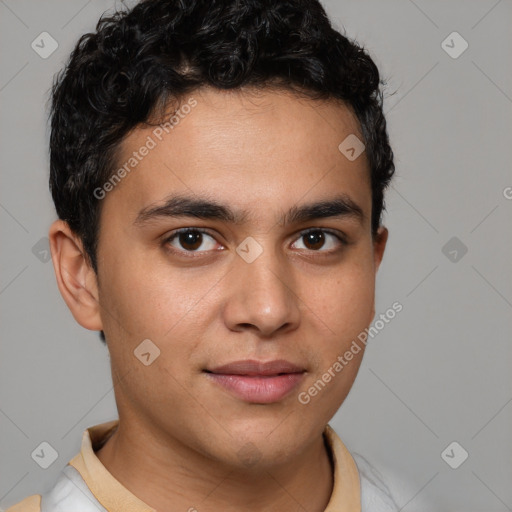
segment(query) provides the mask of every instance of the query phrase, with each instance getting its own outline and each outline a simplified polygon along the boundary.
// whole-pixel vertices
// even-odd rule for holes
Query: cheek
[[[173,389],[173,381],[168,372],[158,373],[158,367],[163,372],[163,368],[181,380],[187,378],[185,361],[190,362],[197,347],[204,335],[205,324],[211,321],[212,305],[208,293],[212,286],[212,282],[216,282],[221,278],[193,277],[190,272],[173,270],[167,265],[158,264],[146,265],[126,260],[116,265],[112,265],[102,278],[100,297],[103,313],[104,329],[108,339],[112,362],[119,368],[135,367],[136,373],[147,370],[143,380],[151,390],[150,382],[167,383],[169,389]],[[134,352],[143,341],[149,339],[160,351],[157,359],[147,368],[142,368],[139,361],[134,357]],[[147,386],[141,383],[143,389]]]
[[[162,268],[162,265],[143,264],[137,261],[125,261],[117,265],[111,265],[110,271],[105,272],[105,276],[102,280],[102,305],[118,319],[134,337],[151,338],[159,339],[167,337],[171,331],[190,315],[194,315],[194,307],[207,290],[200,280],[196,280],[189,275],[178,274],[169,267]]]
[[[168,270],[159,269],[154,265],[142,265],[124,261],[105,272],[102,281],[104,293],[100,294],[106,335],[109,340],[109,349],[112,367],[116,369],[119,377],[123,377],[121,397],[136,397],[138,407],[147,408],[146,412],[164,404],[175,411],[184,399],[183,385],[189,377],[184,361],[189,361],[191,352],[195,350],[199,339],[200,329],[197,319],[197,303],[206,290],[202,285],[191,286],[190,279],[178,278]],[[150,353],[146,366],[142,353]]]
[[[314,348],[315,363],[305,391],[318,408],[318,414],[333,414],[342,403],[352,386],[360,366],[365,348],[359,337],[371,323],[374,303],[375,280],[370,251],[366,254],[358,253],[329,276],[319,282],[315,294],[309,296],[308,303],[319,319],[314,327],[315,333],[322,332],[321,343],[315,343]],[[317,334],[313,339],[319,339]]]
[[[371,321],[374,303],[375,283],[373,271],[370,265],[363,263],[340,269],[324,279],[314,287],[315,293],[309,295],[308,301],[312,308],[337,338],[338,342],[357,335],[360,331],[365,329]]]
[[[315,361],[311,374],[305,383],[298,398],[300,403],[312,408],[315,416],[326,422],[334,415],[347,396],[354,382],[361,364],[365,348],[359,337],[371,323],[374,297],[374,280],[368,272],[361,268],[361,272],[353,271],[324,283],[317,297],[311,297],[310,301],[321,320],[316,325],[315,332],[322,331],[321,341],[312,346],[312,357]],[[318,340],[318,335],[312,338]]]

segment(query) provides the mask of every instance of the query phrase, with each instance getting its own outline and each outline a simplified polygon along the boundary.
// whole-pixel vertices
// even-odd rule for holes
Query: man
[[[308,0],[169,1],[146,0],[127,11],[100,19],[95,33],[83,35],[52,90],[51,190],[59,218],[51,227],[49,235],[58,287],[75,320],[85,328],[99,331],[109,350],[119,420],[91,427],[84,432],[81,452],[69,462],[55,486],[43,495],[32,495],[9,511],[103,510],[116,511],[372,511],[396,510],[392,497],[361,457],[356,462],[328,423],[350,392],[366,347],[360,340],[374,316],[375,277],[385,249],[388,231],[381,223],[384,191],[394,172],[393,155],[388,142],[378,70],[364,50],[334,30],[319,3]]]

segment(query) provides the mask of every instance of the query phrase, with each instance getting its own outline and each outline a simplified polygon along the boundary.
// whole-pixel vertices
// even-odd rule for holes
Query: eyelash
[[[185,254],[188,257],[193,258],[210,251],[193,251],[179,250],[169,246],[168,244],[178,236],[183,233],[200,233],[205,234],[215,239],[215,237],[207,230],[200,228],[181,228],[172,232],[169,236],[164,239],[163,244],[170,252],[181,255]],[[339,241],[342,246],[346,246],[350,244],[339,232],[325,228],[309,228],[300,232],[296,240],[297,240],[311,233],[321,232],[329,234],[335,237]],[[333,254],[339,250],[337,249],[333,249],[328,251],[314,250],[310,250],[307,252],[314,252],[328,255]]]

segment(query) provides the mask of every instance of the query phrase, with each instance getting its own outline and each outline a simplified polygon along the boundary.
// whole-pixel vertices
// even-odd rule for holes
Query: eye
[[[173,251],[184,253],[200,253],[215,250],[218,243],[206,230],[198,228],[182,228],[173,232],[164,240],[163,244],[171,247]],[[301,232],[298,240],[292,246],[292,248],[310,250],[316,252],[335,252],[339,246],[348,245],[341,234],[325,229],[314,228]]]
[[[164,242],[164,244],[168,244],[179,251],[192,252],[201,252],[214,250],[217,243],[215,239],[204,230],[197,228],[183,228],[173,232]],[[202,246],[202,250],[197,250],[201,248]]]
[[[298,240],[305,240],[305,243],[301,243],[303,247],[294,247],[300,249],[307,249],[319,252],[331,252],[341,245],[347,245],[346,241],[339,235],[329,230],[314,228],[301,232],[300,236]]]

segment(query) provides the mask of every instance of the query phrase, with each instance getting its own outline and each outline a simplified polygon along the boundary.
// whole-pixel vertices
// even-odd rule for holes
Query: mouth
[[[210,369],[203,370],[207,377],[239,399],[251,403],[267,404],[281,401],[297,387],[304,377],[306,370],[285,360],[277,360],[266,362],[262,362],[251,360],[238,361]]]

